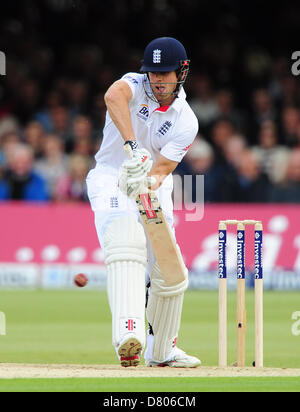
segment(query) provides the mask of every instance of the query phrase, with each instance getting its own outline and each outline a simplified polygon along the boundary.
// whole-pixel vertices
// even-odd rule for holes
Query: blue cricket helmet
[[[141,72],[167,72],[175,70],[181,69],[184,63],[188,67],[189,61],[184,46],[180,42],[174,38],[170,37],[160,37],[150,42],[145,49],[144,54],[144,58],[142,62]]]

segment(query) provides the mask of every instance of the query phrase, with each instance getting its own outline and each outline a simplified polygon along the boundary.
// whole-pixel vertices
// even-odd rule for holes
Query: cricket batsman
[[[122,366],[137,366],[144,350],[146,366],[195,367],[201,364],[200,360],[187,354],[176,346],[180,325],[184,293],[188,286],[188,270],[184,281],[169,287],[164,281],[142,223],[135,200],[136,196],[145,192],[145,186],[155,191],[169,226],[175,238],[172,197],[173,183],[172,173],[185,154],[195,138],[198,130],[198,122],[187,102],[183,86],[189,72],[189,61],[184,46],[176,39],[169,37],[161,37],[150,42],[145,49],[140,73],[128,73],[111,85],[104,96],[107,110],[101,148],[95,156],[97,166],[88,173],[87,180],[88,195],[95,217],[95,225],[100,244],[104,251],[107,274],[107,289],[112,318],[112,342]],[[127,159],[123,145],[129,145],[132,150],[132,159]],[[145,328],[145,310],[149,327],[146,337]],[[147,297],[145,291],[147,285]]]

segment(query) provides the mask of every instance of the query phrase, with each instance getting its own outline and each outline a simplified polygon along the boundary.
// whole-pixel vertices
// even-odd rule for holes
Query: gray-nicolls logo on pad
[[[0,51],[0,75],[6,75],[6,57],[4,52]]]

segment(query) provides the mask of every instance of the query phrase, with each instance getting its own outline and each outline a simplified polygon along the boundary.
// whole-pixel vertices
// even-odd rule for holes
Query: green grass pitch
[[[111,320],[106,293],[102,291],[92,291],[81,289],[66,291],[0,291],[0,311],[5,312],[7,325],[6,336],[0,336],[0,363],[34,363],[119,364],[111,343]],[[300,378],[215,378],[132,378],[126,381],[121,378],[45,379],[24,379],[0,380],[0,391],[18,390],[35,391],[41,390],[92,391],[113,391],[117,386],[122,391],[185,391],[218,390],[223,391],[256,390],[277,391],[300,390]],[[283,292],[265,291],[264,296],[264,355],[266,367],[300,368],[300,337],[292,334],[292,314],[300,309],[300,292]],[[178,343],[179,347],[201,359],[204,366],[216,366],[218,361],[218,296],[216,291],[188,291],[185,295],[182,322]],[[247,363],[249,367],[254,359],[254,292],[247,291]],[[236,334],[235,330],[236,292],[230,292],[228,297],[229,305],[229,363],[236,361]]]
[[[81,378],[23,379],[0,379],[0,392],[146,392],[150,393],[157,392],[174,392],[178,393],[185,392],[278,392],[300,392],[300,378],[294,377],[274,378],[276,377],[250,378],[244,377],[234,378],[216,377],[202,378],[204,377],[194,378],[187,377],[185,378],[106,378]]]

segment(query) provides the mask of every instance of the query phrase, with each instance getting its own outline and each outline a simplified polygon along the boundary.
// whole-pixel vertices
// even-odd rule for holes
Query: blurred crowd
[[[217,34],[207,34],[197,43],[187,28],[186,37],[175,31],[176,7],[170,14],[170,1],[153,2],[149,19],[169,15],[165,22],[166,33],[161,33],[157,25],[144,25],[145,37],[139,39],[128,29],[127,44],[121,30],[115,32],[111,43],[106,40],[110,37],[110,23],[104,19],[107,3],[91,1],[89,9],[84,2],[44,0],[38,3],[28,0],[26,7],[19,2],[19,17],[12,18],[12,12],[0,16],[1,27],[0,50],[7,51],[7,76],[0,76],[0,200],[62,201],[67,202],[87,201],[85,181],[88,170],[94,166],[94,156],[101,144],[106,110],[103,97],[106,90],[112,82],[128,71],[139,71],[144,46],[154,37],[169,34],[182,40],[191,56],[191,71],[185,86],[189,102],[199,121],[199,134],[175,172],[180,175],[205,175],[205,202],[300,202],[300,90],[299,79],[291,74],[291,62],[283,49],[278,56],[263,49],[246,49],[241,65],[239,51],[239,35],[242,27],[234,27],[232,18],[229,29],[224,16],[215,22],[218,26]],[[131,7],[132,14],[115,0],[111,0],[110,6],[114,7],[116,21],[122,24],[130,22],[131,16],[140,16],[148,2],[129,0],[121,3]],[[195,200],[197,193],[196,180],[185,188],[186,196]],[[200,4],[196,1],[190,0],[181,12],[193,11]],[[67,17],[70,30],[65,29]]]
[[[283,65],[283,71],[278,73],[275,95],[270,82],[268,87],[255,89],[249,97],[252,104],[251,110],[246,112],[238,108],[235,104],[231,89],[214,90],[208,76],[197,77],[194,86],[197,90],[197,95],[189,101],[199,120],[200,131],[194,143],[181,164],[179,173],[196,175],[202,173],[205,177],[204,193],[206,202],[300,202],[300,111],[299,107],[300,87],[299,81],[286,72]],[[193,186],[186,189],[190,198],[196,199],[196,189],[195,181]]]

